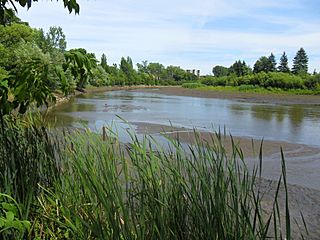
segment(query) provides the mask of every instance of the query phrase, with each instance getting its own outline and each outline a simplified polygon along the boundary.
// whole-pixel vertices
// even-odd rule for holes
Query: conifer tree
[[[273,72],[277,71],[276,70],[276,65],[277,65],[274,54],[272,52],[271,54],[268,58],[268,59],[270,63],[270,65],[268,71]]]
[[[293,65],[292,72],[295,74],[306,74],[308,71],[308,57],[304,49],[302,48],[300,48],[297,53],[293,61]]]
[[[290,72],[290,69],[288,65],[288,59],[286,53],[284,52],[280,59],[280,64],[279,62],[278,70],[279,72],[288,73]]]
[[[107,58],[105,54],[103,53],[101,57],[101,63],[100,63],[102,67],[106,70],[107,70],[107,65],[108,67],[107,62]]]

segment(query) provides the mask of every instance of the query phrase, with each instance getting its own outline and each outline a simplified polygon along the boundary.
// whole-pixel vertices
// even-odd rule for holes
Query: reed
[[[34,121],[12,123],[7,119],[2,119],[0,164],[1,168],[0,192],[13,196],[22,207],[20,218],[29,220],[33,226],[28,233],[24,234],[24,238],[52,239],[264,239],[268,238],[283,239],[291,239],[291,220],[288,198],[284,156],[282,155],[282,171],[271,208],[267,212],[262,208],[263,192],[260,188],[262,165],[262,149],[260,153],[260,164],[250,171],[245,162],[241,149],[232,141],[232,150],[227,152],[222,143],[225,136],[220,132],[213,134],[210,142],[202,142],[200,134],[195,131],[196,143],[183,148],[181,141],[168,138],[168,145],[161,145],[149,135],[139,140],[135,133],[128,131],[131,141],[130,145],[121,143],[111,129],[104,131],[103,137],[88,130],[78,130],[49,133],[46,127]],[[285,212],[280,210],[278,197],[281,184],[286,191]]]
[[[227,153],[222,143],[223,134],[219,133],[213,134],[211,142],[203,142],[196,131],[196,145],[190,145],[187,149],[181,145],[179,140],[168,139],[169,143],[166,147],[159,144],[151,137],[145,137],[140,141],[133,132],[127,132],[131,137],[131,143],[125,145],[120,143],[115,135],[104,139],[100,136],[93,133],[80,131],[66,136],[65,148],[61,153],[61,161],[63,165],[64,172],[58,185],[50,196],[52,202],[59,202],[56,206],[64,217],[59,223],[65,228],[71,230],[72,236],[76,238],[87,239],[265,239],[270,237],[278,239],[291,238],[291,220],[287,194],[285,204],[286,208],[284,223],[279,209],[278,196],[280,185],[286,186],[285,167],[283,159],[283,171],[275,196],[274,203],[269,212],[265,212],[260,205],[264,195],[258,186],[261,179],[262,151],[260,155],[260,165],[249,171],[243,158],[242,151],[233,143],[231,152]]]

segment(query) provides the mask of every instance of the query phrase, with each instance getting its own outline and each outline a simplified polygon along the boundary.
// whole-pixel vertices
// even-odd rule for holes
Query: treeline
[[[135,69],[132,59],[129,57],[126,58],[122,57],[119,66],[116,64],[108,65],[107,58],[105,54],[103,54],[100,63],[94,73],[94,77],[89,80],[89,83],[94,86],[117,85],[142,85],[140,84],[149,85],[177,85],[182,83],[186,81],[194,81],[198,79],[196,75],[190,72],[184,70],[179,67],[175,66],[170,66],[166,67],[159,63],[148,63],[146,60],[141,63],[137,63],[137,68]]]
[[[236,61],[233,65],[228,68],[223,66],[215,66],[212,71],[214,76],[205,76],[201,78],[201,83],[206,85],[215,86],[235,86],[248,85],[253,87],[256,86],[266,88],[297,89],[320,90],[320,75],[314,71],[312,75],[308,73],[308,57],[304,49],[300,48],[297,52],[293,60],[292,70],[288,67],[288,58],[285,52],[281,56],[279,64],[277,64],[275,56],[271,53],[270,56],[261,56],[255,63],[253,69],[243,61]]]
[[[122,58],[120,64],[116,64],[108,65],[106,55],[102,55],[101,61],[98,61],[95,55],[82,48],[66,50],[67,44],[65,35],[60,27],[50,27],[47,33],[40,29],[33,29],[26,22],[22,22],[18,17],[14,16],[6,20],[6,25],[0,25],[0,105],[2,114],[10,113],[13,109],[18,109],[20,113],[24,113],[29,105],[34,101],[39,106],[55,100],[55,96],[54,92],[61,92],[66,95],[72,93],[76,89],[83,92],[87,85],[97,86],[128,85],[175,85],[180,84],[186,81],[194,81],[198,79],[196,75],[190,72],[184,70],[176,66],[170,66],[166,67],[159,63],[150,63],[144,61],[135,68],[130,57]]]

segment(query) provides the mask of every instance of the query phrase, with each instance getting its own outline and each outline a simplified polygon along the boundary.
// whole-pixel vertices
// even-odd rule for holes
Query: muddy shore
[[[236,92],[221,91],[211,90],[205,90],[189,89],[178,86],[174,87],[155,87],[148,89],[139,89],[139,92],[149,92],[163,94],[167,95],[186,96],[204,98],[212,98],[227,99],[245,102],[262,103],[274,104],[295,105],[320,105],[320,95],[296,95],[292,94],[260,93]]]
[[[263,157],[263,178],[260,183],[260,190],[265,193],[262,203],[262,207],[266,212],[270,212],[272,207],[278,180],[281,173],[281,157],[280,148],[282,148],[286,159],[287,177],[291,182],[288,186],[289,203],[292,219],[296,219],[297,223],[292,222],[293,239],[300,239],[300,233],[304,231],[304,225],[300,213],[303,213],[308,228],[309,234],[306,239],[320,239],[320,187],[317,180],[318,176],[305,175],[305,172],[312,170],[312,166],[306,170],[305,161],[297,161],[297,159],[308,159],[308,162],[319,161],[320,149],[300,144],[295,144],[277,141],[263,141],[262,147]],[[162,125],[136,122],[131,124],[136,125],[136,131],[141,134],[161,134],[175,139],[179,138],[180,142],[188,144],[194,144],[197,138],[209,144],[213,144],[217,139],[212,133],[206,132],[198,132],[196,138],[194,131],[189,129]],[[261,140],[239,137],[232,137],[234,144],[242,150],[244,158],[250,169],[259,162],[259,156]],[[285,207],[285,194],[284,187],[281,186],[278,198],[281,210],[281,217],[284,222],[285,215],[284,211]],[[227,154],[232,152],[232,144],[231,137],[226,135],[222,134],[222,142]]]

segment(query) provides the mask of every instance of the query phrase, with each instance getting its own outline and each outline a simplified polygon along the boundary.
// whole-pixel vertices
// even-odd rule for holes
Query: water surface
[[[308,105],[283,105],[247,103],[232,100],[199,98],[193,97],[171,96],[154,93],[141,92],[137,91],[111,91],[103,93],[95,93],[78,96],[68,103],[55,108],[50,114],[50,119],[56,119],[58,126],[73,126],[78,127],[84,124],[93,129],[100,129],[104,125],[110,124],[112,122],[121,122],[118,116],[130,122],[141,122],[175,126],[189,128],[197,128],[198,130],[209,131],[226,128],[228,132],[235,136],[241,136],[261,139],[283,141],[320,147],[320,106]]]

